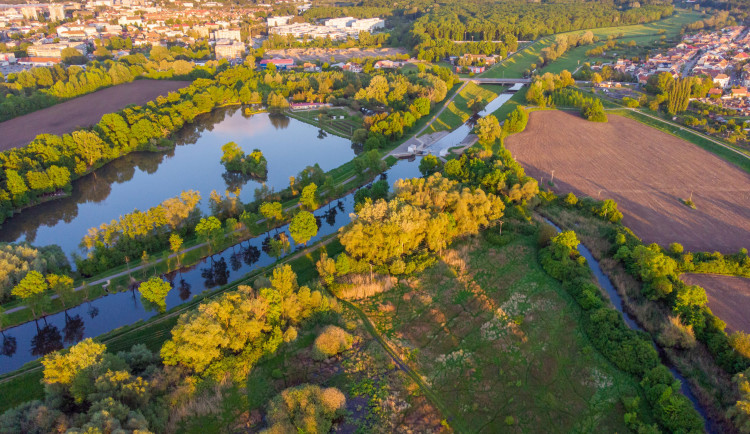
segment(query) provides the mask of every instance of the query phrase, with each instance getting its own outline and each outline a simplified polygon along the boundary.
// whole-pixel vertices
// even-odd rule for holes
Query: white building
[[[343,28],[352,26],[350,25],[358,20],[352,17],[344,17],[342,18],[336,18],[328,19],[324,21],[324,25],[330,27]]]
[[[61,21],[65,19],[65,12],[64,5],[60,4],[51,4],[49,7],[49,17],[50,21]]]
[[[288,24],[294,17],[292,16],[280,16],[278,17],[270,17],[267,19],[267,23],[268,27],[274,27]]]
[[[233,42],[231,43],[217,43],[215,46],[215,52],[217,60],[223,58],[230,59],[243,58],[246,52],[246,46],[239,42]]]
[[[214,40],[219,40],[223,39],[237,41],[241,41],[241,34],[239,29],[220,29],[213,32]]]
[[[377,18],[371,18],[369,19],[364,19],[356,20],[349,25],[350,27],[359,31],[363,31],[372,32],[375,30],[384,28],[385,22],[383,19]]]

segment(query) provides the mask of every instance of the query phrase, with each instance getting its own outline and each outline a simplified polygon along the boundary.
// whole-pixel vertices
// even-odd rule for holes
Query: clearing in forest
[[[539,111],[531,114],[526,131],[507,137],[506,146],[529,174],[561,195],[570,192],[602,200],[614,199],[624,215],[623,222],[647,243],[655,242],[663,246],[679,241],[688,251],[719,251],[723,253],[735,253],[741,248],[750,246],[750,175],[733,165],[691,143],[623,117],[609,114],[609,123],[589,122],[576,115],[560,111]],[[682,200],[692,197],[697,209],[686,206]]]
[[[536,431],[541,427],[551,427],[558,432],[611,432],[626,431],[621,398],[638,395],[638,388],[631,377],[614,368],[591,345],[577,320],[580,316],[580,309],[555,280],[546,274],[537,261],[538,248],[535,237],[504,231],[500,247],[479,236],[459,243],[444,253],[436,265],[386,292],[358,302],[380,333],[401,356],[425,381],[457,420],[452,420],[450,425],[473,432]]]
[[[81,128],[87,128],[99,122],[104,114],[116,112],[132,104],[142,105],[158,97],[188,86],[191,82],[183,81],[159,80],[136,80],[136,81],[111,87],[86,95],[0,123],[0,151],[27,145],[39,134],[51,134],[62,135]]]

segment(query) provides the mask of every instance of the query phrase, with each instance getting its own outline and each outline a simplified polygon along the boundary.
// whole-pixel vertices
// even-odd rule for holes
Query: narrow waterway
[[[623,302],[621,297],[608,277],[602,270],[598,262],[593,256],[589,249],[581,243],[577,248],[579,252],[586,260],[588,266],[596,278],[600,286],[607,294],[612,304],[622,315],[626,324],[631,329],[647,333],[636,321],[629,313],[623,310]],[[704,420],[704,426],[707,432],[712,433],[718,432],[712,420],[708,418],[707,414],[693,392],[686,378],[680,374],[678,370],[666,359],[656,344],[652,342],[661,358],[662,363],[667,366],[675,378],[680,381],[681,387],[681,391],[691,402],[696,410]],[[546,223],[554,227],[559,232],[563,231],[556,224],[545,218]]]
[[[74,182],[72,196],[34,206],[4,222],[0,230],[0,241],[9,242],[27,241],[38,246],[58,244],[68,256],[79,251],[79,243],[89,229],[137,209],[144,211],[185,190],[198,190],[202,196],[201,208],[205,211],[209,208],[209,195],[213,189],[224,195],[226,190],[241,188],[240,198],[245,202],[253,201],[255,189],[261,187],[262,182],[254,180],[242,180],[227,174],[220,160],[222,155],[221,146],[230,141],[236,142],[247,154],[256,148],[262,151],[267,160],[268,175],[264,185],[277,191],[289,187],[289,176],[295,176],[308,165],[319,164],[324,171],[333,169],[351,160],[356,155],[349,139],[326,134],[316,127],[282,115],[271,115],[264,113],[247,116],[237,107],[219,109],[199,117],[176,133],[176,147],[166,152],[135,152],[117,159],[92,173]]]
[[[509,90],[499,95],[494,99],[488,103],[484,110],[480,111],[476,116],[471,118],[466,122],[431,145],[427,150],[431,155],[440,155],[440,153],[458,145],[465,140],[473,128],[478,118],[482,118],[494,112],[507,102],[523,85],[515,85]]]
[[[70,346],[85,338],[94,337],[121,327],[155,316],[158,312],[142,304],[140,294],[136,291],[128,291],[108,295],[68,310],[8,329],[0,337],[2,344],[0,355],[0,374],[10,372],[50,352]],[[272,236],[285,232],[292,243],[289,255],[302,246],[294,246],[286,225],[260,236],[237,244],[200,262],[196,265],[165,276],[173,287],[166,299],[167,309],[183,304],[200,293],[238,280],[254,270],[273,264],[276,258],[269,255],[268,242]],[[318,221],[319,233],[307,243],[314,243],[350,222],[350,213],[354,212],[353,193],[314,211]],[[397,164],[381,176],[392,185],[398,179],[420,176],[418,168],[419,161],[400,160]],[[137,279],[143,279],[137,270],[132,276]]]

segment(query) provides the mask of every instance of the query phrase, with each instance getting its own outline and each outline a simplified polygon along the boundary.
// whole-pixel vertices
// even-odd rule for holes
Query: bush
[[[317,360],[323,360],[327,358],[338,354],[352,347],[353,337],[348,333],[339,327],[331,325],[328,325],[323,331],[314,341],[313,350],[313,357]]]
[[[305,384],[286,389],[270,401],[268,412],[269,428],[263,432],[268,434],[275,433],[281,434],[298,432],[315,433],[327,433],[331,431],[332,421],[339,417],[345,406],[346,399],[342,392],[335,388],[324,388],[314,385]]]

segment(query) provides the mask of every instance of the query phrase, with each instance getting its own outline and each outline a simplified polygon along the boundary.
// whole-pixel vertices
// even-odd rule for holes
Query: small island
[[[223,155],[221,161],[228,172],[240,173],[246,176],[257,179],[265,180],[267,176],[267,161],[263,154],[259,149],[255,149],[247,156],[240,146],[234,142],[229,142],[222,146]]]

